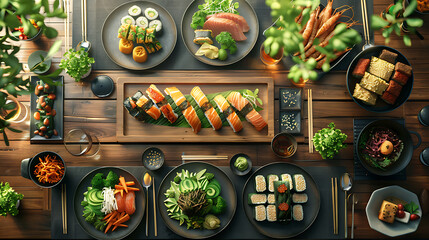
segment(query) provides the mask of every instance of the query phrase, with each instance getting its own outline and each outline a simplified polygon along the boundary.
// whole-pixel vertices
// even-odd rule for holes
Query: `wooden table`
[[[378,188],[391,185],[399,185],[419,194],[423,188],[429,189],[429,167],[423,166],[419,160],[419,153],[429,145],[429,128],[418,123],[417,115],[420,109],[429,104],[429,85],[427,81],[429,70],[429,27],[425,26],[420,31],[426,39],[422,41],[412,36],[413,46],[409,48],[405,47],[401,39],[393,36],[389,45],[401,51],[410,61],[414,69],[414,87],[409,100],[401,107],[387,114],[374,114],[363,109],[353,102],[346,89],[344,72],[330,73],[318,82],[307,84],[307,88],[313,89],[314,132],[333,122],[349,136],[347,140],[348,146],[333,160],[322,160],[318,153],[308,154],[306,90],[304,98],[302,136],[298,137],[299,146],[297,152],[293,158],[285,160],[276,157],[272,151],[269,143],[253,143],[215,144],[193,143],[143,144],[119,144],[115,136],[116,112],[116,92],[106,99],[98,99],[92,93],[88,82],[77,83],[67,75],[65,79],[65,109],[64,118],[65,132],[71,129],[84,127],[97,134],[102,142],[99,159],[80,157],[74,157],[67,152],[62,144],[29,144],[29,121],[13,127],[24,130],[22,134],[8,133],[11,144],[8,148],[0,141],[0,181],[7,181],[19,192],[24,194],[25,198],[21,203],[19,216],[14,217],[0,218],[0,238],[50,238],[50,191],[38,187],[30,181],[20,176],[20,163],[23,158],[31,157],[40,151],[49,150],[57,152],[65,159],[67,166],[141,166],[141,154],[146,147],[155,146],[164,150],[167,166],[175,166],[181,163],[180,156],[183,151],[187,154],[218,154],[231,156],[240,152],[246,153],[253,159],[254,165],[260,166],[271,162],[280,161],[290,162],[303,166],[345,166],[348,172],[353,173],[353,118],[400,117],[406,119],[406,128],[421,133],[423,140],[421,147],[415,150],[412,160],[407,169],[407,181],[360,181],[354,184],[352,191],[357,194],[360,200],[356,210],[355,223],[355,238],[381,238],[385,236],[371,229],[366,218],[365,207],[371,193]],[[278,133],[278,88],[292,86],[286,77],[287,72],[269,69],[265,71],[145,71],[143,75],[154,77],[181,77],[200,78],[208,75],[222,77],[249,76],[269,76],[275,80],[275,126]],[[27,57],[35,50],[47,50],[55,42],[44,37],[38,43],[30,42],[22,44],[19,56],[22,62],[26,62]],[[429,216],[423,217],[418,232],[406,236],[410,238],[427,238],[429,234]],[[102,72],[93,72],[89,79],[99,74],[108,74],[115,82],[119,77],[131,74],[126,71],[104,71]],[[52,19],[46,24],[59,30],[59,38],[64,39],[64,25],[62,20]],[[380,13],[391,1],[389,0],[375,0],[374,13]],[[378,32],[375,36],[375,44],[383,44],[384,40]],[[57,67],[65,48],[52,60]],[[24,96],[19,99],[29,105],[29,96]],[[228,161],[218,161],[215,165],[229,165]],[[424,17],[427,26],[429,20],[429,14]],[[351,211],[349,210],[349,226],[351,226]],[[314,161],[301,162],[305,159]],[[325,195],[331,193],[320,193]]]

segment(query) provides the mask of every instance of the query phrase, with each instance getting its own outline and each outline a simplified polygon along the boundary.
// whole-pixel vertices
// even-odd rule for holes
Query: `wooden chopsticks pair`
[[[313,117],[312,98],[312,89],[308,89],[308,127],[309,148],[309,153],[313,153]]]
[[[62,210],[62,224],[63,234],[67,234],[67,205],[66,196],[67,198],[66,191],[66,184],[62,184],[61,192]]]
[[[331,186],[332,200],[332,204],[333,218],[334,234],[338,234],[338,186],[338,182],[336,176],[335,178],[331,178]]]
[[[187,161],[196,161],[203,160],[207,161],[212,160],[228,160],[228,156],[214,155],[184,155],[184,154],[180,157],[182,158],[182,162]]]

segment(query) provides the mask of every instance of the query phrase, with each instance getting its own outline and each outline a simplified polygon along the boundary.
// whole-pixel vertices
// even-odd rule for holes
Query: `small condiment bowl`
[[[288,133],[282,132],[283,133],[278,133],[273,139],[271,143],[271,147],[274,153],[279,157],[284,158],[288,158],[294,155],[297,149],[297,142],[294,136]],[[288,148],[290,148],[290,153],[287,153]]]
[[[142,156],[142,159],[144,167],[149,170],[156,170],[162,167],[165,157],[164,158],[164,153],[158,148],[154,147],[150,147],[145,150]]]
[[[252,162],[249,156],[245,154],[241,153],[237,153],[239,154],[235,154],[230,160],[230,165],[231,171],[235,174],[239,176],[243,176],[247,174],[251,171],[252,167]],[[246,158],[248,165],[247,169],[243,171],[238,170],[234,165],[235,162],[238,157],[242,157]]]

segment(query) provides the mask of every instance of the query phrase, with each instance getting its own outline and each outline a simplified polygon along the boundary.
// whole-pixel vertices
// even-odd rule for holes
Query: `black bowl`
[[[252,162],[249,156],[245,154],[241,153],[238,153],[233,156],[230,161],[230,165],[231,171],[235,174],[239,176],[243,176],[247,174],[251,171],[252,167]],[[238,170],[234,165],[235,162],[238,157],[242,157],[246,158],[247,162],[248,162],[248,166],[246,170],[242,171]]]
[[[360,82],[360,80],[352,75],[352,73],[359,59],[364,58],[370,58],[374,56],[378,57],[380,55],[381,51],[385,49],[398,54],[396,62],[401,62],[411,66],[410,62],[407,59],[404,55],[395,49],[385,46],[371,46],[364,50],[355,57],[351,63],[347,71],[347,78],[346,82],[348,91],[353,100],[360,106],[368,111],[380,113],[392,111],[399,107],[407,101],[411,93],[413,86],[413,82],[414,78],[413,75],[409,78],[407,83],[403,87],[401,92],[394,105],[390,105],[386,103],[378,97],[376,105],[372,106],[364,104],[362,101],[354,98],[353,95],[356,83]]]
[[[406,168],[410,161],[413,155],[413,150],[419,147],[421,143],[421,139],[420,135],[416,132],[407,130],[404,126],[393,120],[383,119],[385,120],[376,120],[366,125],[359,134],[359,135],[355,144],[355,150],[357,154],[359,160],[365,169],[367,169],[370,173],[381,176],[388,176],[393,175],[401,171]],[[384,170],[375,167],[368,163],[363,157],[359,148],[359,143],[361,138],[365,132],[366,132],[375,127],[379,127],[388,128],[392,130],[397,133],[399,137],[402,141],[404,145],[402,152],[399,158],[396,162],[389,166]],[[418,143],[414,146],[410,133],[415,134],[418,139]]]
[[[151,170],[156,170],[160,168],[161,168],[164,163],[164,158],[165,160],[164,153],[158,148],[154,147],[150,147],[145,150],[142,156],[142,160],[145,168]]]

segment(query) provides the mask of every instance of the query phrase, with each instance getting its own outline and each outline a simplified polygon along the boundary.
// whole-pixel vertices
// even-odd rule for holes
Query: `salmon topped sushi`
[[[227,121],[233,130],[234,132],[238,132],[242,130],[242,124],[240,119],[236,113],[232,108],[225,98],[221,95],[217,95],[214,99],[215,102],[220,110],[224,115]]]
[[[201,87],[195,86],[191,91],[191,95],[203,111],[206,117],[213,128],[215,130],[219,130],[222,126],[222,121],[214,108],[200,88]]]
[[[201,122],[197,115],[195,110],[193,107],[185,97],[180,91],[178,88],[174,87],[169,87],[164,90],[165,93],[171,97],[181,111],[187,121],[192,128],[194,132],[194,133],[198,133],[201,129]]]
[[[146,97],[142,93],[141,96],[136,102],[137,107],[144,111],[145,112],[151,117],[155,120],[156,120],[160,117],[161,113],[159,109],[153,105],[155,104]]]
[[[251,103],[238,92],[231,92],[228,96],[227,98],[228,102],[236,108],[246,119],[249,122],[259,131],[263,129],[267,124],[265,120],[262,117],[253,107]]]
[[[170,123],[174,123],[177,119],[178,117],[176,113],[173,110],[171,106],[165,98],[164,96],[154,84],[151,84],[147,90],[146,91],[149,97],[155,104],[159,109],[164,116],[166,118],[167,118]]]
[[[203,30],[204,29],[208,29],[212,31],[213,32],[213,36],[215,37],[219,34],[224,31],[231,33],[232,37],[235,41],[243,41],[247,39],[242,30],[242,28],[239,24],[232,20],[226,18],[210,17],[204,24]]]

